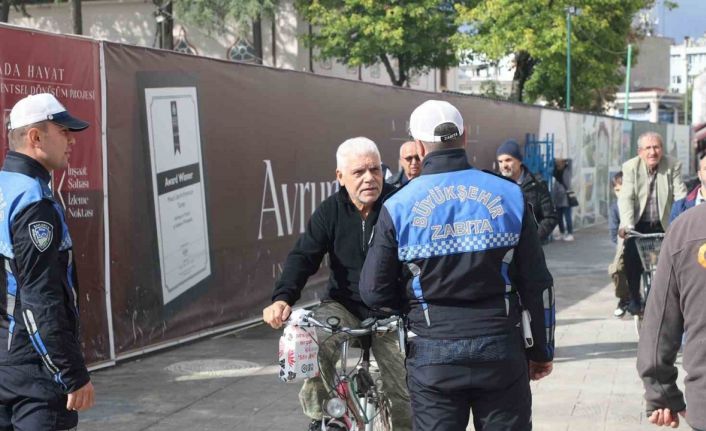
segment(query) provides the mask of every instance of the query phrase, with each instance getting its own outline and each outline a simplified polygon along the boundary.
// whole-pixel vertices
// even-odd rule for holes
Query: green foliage
[[[483,96],[499,100],[502,100],[506,98],[504,94],[502,93],[502,89],[497,81],[492,80],[488,80],[481,83],[480,88],[480,92]]]
[[[318,58],[334,58],[349,66],[369,66],[381,61],[394,85],[401,86],[407,84],[411,75],[424,72],[431,68],[444,68],[457,64],[457,58],[449,38],[457,32],[455,5],[471,2],[426,0],[297,0],[296,5],[302,16],[312,24],[314,31],[305,37],[305,42],[318,49]]]
[[[533,101],[543,98],[555,106],[564,106],[566,86],[567,26],[567,6],[577,6],[581,14],[572,17],[571,42],[571,99],[573,108],[583,110],[601,110],[606,99],[610,99],[624,79],[623,66],[625,62],[628,43],[635,42],[640,36],[632,26],[637,12],[653,5],[655,0],[480,0],[469,7],[461,5],[457,7],[459,13],[458,24],[465,25],[468,30],[454,37],[454,42],[459,49],[480,53],[491,59],[498,59],[514,53],[517,61],[514,87],[518,89],[513,96],[517,100]]]
[[[263,15],[273,15],[279,0],[173,0],[175,15],[187,23],[193,24],[209,32],[216,32],[222,34],[232,29],[245,34],[249,33],[252,21]]]

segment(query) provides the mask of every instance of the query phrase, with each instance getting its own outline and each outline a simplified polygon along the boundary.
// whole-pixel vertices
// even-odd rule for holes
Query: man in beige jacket
[[[641,233],[654,233],[666,231],[668,225],[671,208],[674,201],[683,198],[686,194],[686,188],[681,177],[681,163],[675,159],[663,155],[663,143],[661,135],[654,132],[646,132],[638,138],[638,155],[623,164],[623,185],[618,199],[620,216],[620,225],[619,234],[623,239],[627,230],[635,230]],[[624,262],[630,293],[630,304],[628,310],[633,314],[641,313],[642,301],[640,291],[640,280],[643,269],[634,239],[625,240]]]

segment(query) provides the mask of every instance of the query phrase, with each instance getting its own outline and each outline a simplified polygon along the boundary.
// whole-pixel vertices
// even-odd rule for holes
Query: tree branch
[[[380,57],[381,60],[384,65],[387,72],[393,85],[399,86],[397,83],[397,78],[395,77],[395,73],[389,60],[389,59],[386,54],[381,54]]]

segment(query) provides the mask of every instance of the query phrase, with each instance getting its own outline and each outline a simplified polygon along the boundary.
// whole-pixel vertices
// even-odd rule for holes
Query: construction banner
[[[4,160],[8,150],[7,125],[11,108],[19,100],[30,94],[51,93],[74,115],[91,123],[87,130],[75,134],[76,142],[72,150],[67,170],[52,172],[52,187],[56,199],[64,206],[73,242],[78,274],[83,349],[88,363],[110,359],[109,329],[106,308],[104,257],[104,230],[101,122],[101,102],[99,68],[99,44],[92,40],[34,32],[0,25],[0,100],[2,123],[2,133],[0,137],[0,158]]]

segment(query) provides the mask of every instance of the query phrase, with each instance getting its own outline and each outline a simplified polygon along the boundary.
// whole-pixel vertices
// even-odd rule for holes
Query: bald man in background
[[[421,172],[421,161],[413,141],[407,141],[401,145],[399,163],[401,168],[399,172],[386,180],[386,182],[398,188],[401,187],[410,181],[410,180],[419,176]]]

